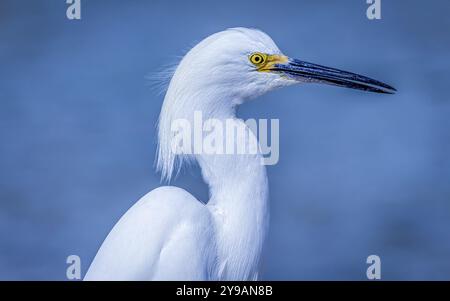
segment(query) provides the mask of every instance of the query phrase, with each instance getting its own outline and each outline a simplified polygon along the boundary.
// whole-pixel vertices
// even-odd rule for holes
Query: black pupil
[[[258,62],[256,63],[260,62],[261,58],[258,56],[255,57],[255,62]]]

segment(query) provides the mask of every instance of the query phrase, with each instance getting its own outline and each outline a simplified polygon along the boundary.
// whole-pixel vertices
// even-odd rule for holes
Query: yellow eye
[[[267,59],[267,55],[260,53],[253,53],[249,58],[250,62],[254,64],[255,65],[259,66],[263,65],[266,61]]]

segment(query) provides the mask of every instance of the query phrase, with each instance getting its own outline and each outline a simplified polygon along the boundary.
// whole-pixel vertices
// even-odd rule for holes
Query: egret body
[[[170,82],[160,114],[158,133],[158,157],[157,166],[165,179],[170,179],[185,161],[196,161],[201,168],[203,178],[209,187],[210,200],[205,204],[199,201],[187,191],[173,186],[164,186],[151,191],[130,208],[114,227],[103,243],[85,276],[85,280],[255,280],[258,276],[258,267],[268,224],[268,179],[259,153],[230,155],[208,154],[176,154],[170,145],[173,134],[171,127],[173,121],[181,118],[192,121],[194,111],[201,111],[204,119],[230,120],[237,126],[244,126],[248,135],[240,138],[244,145],[254,138],[253,134],[235,114],[236,107],[245,101],[277,88],[303,82],[317,82],[381,93],[393,93],[395,89],[378,81],[359,75],[290,58],[283,54],[269,36],[259,30],[243,28],[233,28],[209,36],[189,51],[180,62]]]

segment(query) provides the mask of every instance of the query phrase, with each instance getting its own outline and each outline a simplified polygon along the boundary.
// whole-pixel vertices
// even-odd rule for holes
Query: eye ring
[[[252,64],[259,66],[263,65],[266,61],[267,59],[267,55],[260,53],[254,53],[250,55],[249,59]]]

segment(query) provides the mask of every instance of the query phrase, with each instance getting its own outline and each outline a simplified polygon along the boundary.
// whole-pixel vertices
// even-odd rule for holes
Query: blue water
[[[376,253],[382,260],[382,279],[450,279],[450,34],[449,1],[382,1],[382,21],[369,21],[366,16],[367,1],[195,1],[82,1],[82,21],[67,21],[65,1],[2,0],[0,7],[0,279],[65,279],[66,257],[71,254],[80,255],[84,273],[103,239],[121,215],[140,197],[160,184],[153,167],[155,148],[155,125],[163,97],[148,85],[147,76],[164,69],[198,41],[212,33],[235,26],[257,27],[267,32],[287,55],[364,74],[394,85],[400,91],[392,97],[326,86],[304,85],[273,92],[240,108],[241,118],[280,118],[280,162],[268,168],[271,200],[271,226],[263,261],[261,278],[271,279],[366,279],[366,257]],[[206,199],[207,191],[196,168],[183,173],[174,184],[186,188],[200,198]]]

